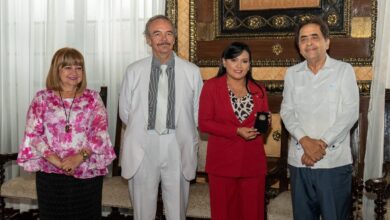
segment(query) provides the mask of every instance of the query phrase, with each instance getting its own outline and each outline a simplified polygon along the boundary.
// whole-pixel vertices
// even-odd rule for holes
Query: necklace
[[[59,91],[59,93],[61,100],[65,115],[66,123],[65,127],[65,131],[67,134],[70,130],[70,123],[69,125],[70,116],[72,108],[77,92],[75,92],[72,102],[70,106],[69,111],[67,114],[65,106],[61,93],[61,91]]]

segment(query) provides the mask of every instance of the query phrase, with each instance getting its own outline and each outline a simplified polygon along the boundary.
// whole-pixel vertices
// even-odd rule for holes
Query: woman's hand
[[[56,154],[52,154],[44,158],[48,161],[55,166],[60,169],[62,169],[62,162],[61,158],[59,158]]]
[[[62,164],[62,168],[66,173],[68,175],[73,175],[75,170],[83,161],[83,157],[80,153],[69,156],[63,159]]]
[[[237,135],[238,135],[244,139],[247,140],[252,140],[256,138],[258,134],[259,135],[260,134],[256,129],[252,127],[253,128],[244,127],[240,127],[238,128],[237,129]]]

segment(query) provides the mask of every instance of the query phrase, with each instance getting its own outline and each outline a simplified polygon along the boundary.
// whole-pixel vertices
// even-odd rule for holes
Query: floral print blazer
[[[61,98],[54,93],[54,91],[45,89],[38,92],[34,98],[29,108],[26,119],[26,126],[23,140],[19,148],[17,163],[27,171],[31,172],[40,171],[50,173],[64,174],[63,170],[56,167],[44,158],[52,154],[56,154],[61,158],[65,158],[71,155],[77,154],[82,148],[89,148],[92,152],[91,156],[77,167],[73,176],[80,179],[91,178],[97,176],[106,175],[108,172],[107,166],[116,158],[108,133],[108,122],[106,110],[98,92],[92,90],[86,89],[81,96],[71,99],[63,99],[63,104]],[[65,132],[66,120],[65,112],[70,115],[69,122],[70,127],[69,132]],[[70,108],[72,102],[74,102],[70,111]]]

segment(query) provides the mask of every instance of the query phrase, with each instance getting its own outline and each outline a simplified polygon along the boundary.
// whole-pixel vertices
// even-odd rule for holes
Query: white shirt
[[[328,144],[325,157],[316,163],[312,168],[333,168],[353,163],[350,146],[350,129],[358,119],[359,109],[359,92],[353,68],[350,64],[333,59],[327,56],[325,64],[317,74],[313,74],[307,65],[307,61],[302,62],[287,69],[284,84],[283,99],[281,107],[281,117],[285,125],[291,136],[289,144],[288,164],[297,167],[306,167],[301,163],[301,158],[304,152],[298,141],[304,136],[308,136],[315,139],[321,139]]]

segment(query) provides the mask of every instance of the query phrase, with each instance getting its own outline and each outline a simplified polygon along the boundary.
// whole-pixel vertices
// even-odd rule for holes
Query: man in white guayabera
[[[354,71],[350,64],[333,59],[326,54],[330,43],[328,26],[321,19],[314,17],[305,21],[298,26],[296,34],[296,40],[300,53],[306,60],[289,68],[285,76],[283,98],[281,109],[281,117],[287,129],[291,135],[289,146],[288,162],[291,175],[290,179],[294,220],[319,220],[321,215],[322,220],[344,220],[349,219],[351,204],[352,158],[350,144],[350,130],[358,118],[359,106],[359,93]]]

